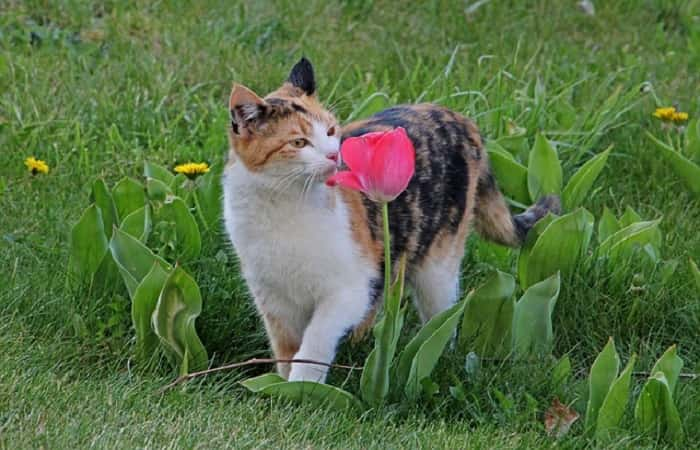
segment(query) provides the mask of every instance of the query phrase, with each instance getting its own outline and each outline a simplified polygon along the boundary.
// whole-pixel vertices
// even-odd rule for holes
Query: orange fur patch
[[[352,133],[353,131],[367,126],[370,121],[364,120],[359,120],[343,126],[343,135],[347,135]],[[372,127],[373,131],[389,131],[394,128],[387,125],[381,126],[375,125]]]
[[[352,235],[354,240],[359,246],[363,255],[370,260],[370,264],[378,264],[381,259],[383,251],[383,243],[377,240],[373,240],[367,220],[367,211],[363,203],[361,193],[344,188],[340,188],[340,191],[342,200],[347,206],[350,218],[350,226]]]
[[[460,263],[464,255],[466,242],[468,236],[471,230],[471,226],[474,216],[474,210],[476,198],[476,187],[478,183],[478,178],[483,167],[478,161],[470,160],[468,169],[469,179],[466,196],[466,206],[458,227],[456,234],[449,233],[444,230],[437,236],[428,252],[427,260],[433,259],[442,260],[448,258],[456,258],[456,264]]]
[[[298,122],[295,118],[291,117],[288,119],[281,120],[269,126],[274,127],[274,133],[267,134],[251,134],[247,136],[239,136],[231,132],[230,142],[234,153],[249,170],[254,171],[259,171],[267,164],[271,162],[287,159],[292,159],[297,156],[298,149],[292,147],[289,141],[298,136],[306,136],[303,132]]]
[[[367,220],[367,211],[363,203],[361,193],[340,187],[341,198],[348,209],[350,220],[350,226],[353,239],[359,246],[363,256],[370,260],[369,264],[374,266],[378,265],[383,255],[383,243],[377,240],[373,240]],[[378,305],[377,301],[367,313],[363,321],[352,330],[351,339],[351,343],[357,343],[363,339],[373,327],[376,316]]]
[[[265,325],[275,359],[292,359],[299,349],[301,342],[301,337],[297,336],[286,327],[282,319],[268,313],[263,315]],[[288,363],[278,363],[277,368],[281,376],[287,378],[292,365]]]
[[[488,239],[503,245],[514,247],[520,244],[510,210],[507,205],[503,196],[495,185],[490,189],[479,193],[475,207],[475,225],[477,230],[480,234]],[[485,151],[481,160],[480,167],[488,168],[488,157]],[[482,176],[482,172],[477,175]]]
[[[299,138],[310,139],[313,131],[312,121],[317,121],[326,125],[329,129],[337,125],[337,121],[331,112],[327,111],[315,96],[304,95],[300,90],[286,82],[281,88],[271,93],[263,99],[259,98],[251,90],[239,85],[234,86],[230,101],[231,110],[240,102],[250,102],[262,105],[270,104],[274,101],[283,101],[294,106],[294,110],[283,117],[276,118],[267,122],[263,118],[260,126],[254,125],[238,134],[231,128],[229,132],[229,141],[232,153],[231,161],[238,159],[251,171],[259,171],[268,164],[278,161],[293,159],[297,157],[298,149],[290,145],[290,141]]]

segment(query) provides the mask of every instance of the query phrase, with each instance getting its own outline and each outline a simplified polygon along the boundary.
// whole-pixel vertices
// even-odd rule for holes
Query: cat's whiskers
[[[329,104],[327,106],[327,110],[332,114],[335,116],[339,115],[337,113],[340,107],[341,106],[345,106],[346,103],[350,108],[353,104],[346,98],[342,98],[342,97],[334,100]]]
[[[305,171],[304,167],[300,167],[286,174],[275,182],[269,189],[270,191],[275,197],[280,194],[286,193],[288,188],[294,184],[304,173]]]
[[[301,203],[305,203],[307,198],[307,194],[310,189],[311,186],[313,186],[313,181],[315,177],[315,171],[312,171],[305,179],[304,184],[301,191],[300,199],[299,199]]]
[[[321,180],[321,176],[327,169],[327,165],[320,163],[314,163],[309,168],[310,172],[309,176],[305,180],[300,199],[302,202],[306,201],[307,194],[309,193],[317,181]]]

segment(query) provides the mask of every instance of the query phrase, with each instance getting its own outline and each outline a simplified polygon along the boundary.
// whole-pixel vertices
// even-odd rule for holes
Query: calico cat
[[[474,123],[451,110],[430,104],[396,106],[341,128],[333,114],[318,101],[312,64],[302,57],[280,88],[262,98],[243,86],[235,84],[230,97],[231,127],[229,131],[230,155],[223,177],[225,225],[240,260],[243,275],[265,324],[275,359],[309,359],[331,364],[340,340],[349,332],[370,326],[383,289],[383,245],[381,208],[358,192],[325,186],[324,182],[342,163],[339,151],[342,139],[370,132],[403,127],[415,146],[415,173],[406,190],[390,206],[391,258],[407,257],[407,279],[415,293],[415,304],[423,322],[449,307],[458,299],[460,266],[472,221],[481,236],[502,244],[517,247],[537,220],[559,207],[557,197],[546,197],[525,212],[512,217],[491,173],[482,139]],[[279,363],[277,372],[290,380],[325,381],[327,367],[302,363]]]

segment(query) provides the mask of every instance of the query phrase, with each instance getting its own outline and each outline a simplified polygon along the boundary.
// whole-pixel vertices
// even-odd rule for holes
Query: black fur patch
[[[292,108],[296,111],[302,113],[308,113],[308,111],[302,106],[296,103],[292,103]]]
[[[560,214],[561,206],[559,197],[555,195],[549,195],[539,199],[537,203],[526,210],[523,213],[513,216],[513,222],[520,241],[523,243],[529,231],[539,220],[550,212],[554,214]]]
[[[293,67],[287,80],[294,86],[301,89],[306,95],[313,95],[316,89],[316,85],[313,67],[309,60],[304,57],[302,57],[298,63]]]
[[[231,125],[233,133],[238,134],[240,133],[239,125],[238,124],[235,116],[235,112],[232,108],[230,111]]]
[[[393,127],[403,127],[414,145],[416,152],[416,164],[415,173],[406,190],[389,205],[392,259],[396,262],[403,254],[407,254],[409,265],[420,264],[441,230],[456,233],[466,208],[468,183],[468,166],[477,153],[472,146],[476,144],[470,135],[466,119],[459,117],[440,107],[416,107],[407,105],[390,108],[378,113],[344,134],[343,139]],[[372,239],[378,239],[382,233],[381,206],[365,198],[364,202],[367,212]],[[383,260],[378,269],[383,272]]]
[[[266,99],[264,104],[248,104],[238,105],[230,110],[231,116],[231,124],[234,133],[238,134],[241,127],[247,127],[252,124],[258,125],[285,118],[295,113],[307,113],[307,110],[302,106],[292,101],[275,97]]]
[[[383,272],[381,278],[376,278],[371,280],[369,288],[370,290],[370,305],[373,306],[378,302],[381,297],[383,293]]]
[[[294,112],[304,113],[304,114],[309,112],[301,105],[295,102],[284,99],[274,97],[266,99],[266,102],[270,105],[275,109],[278,116],[285,116],[290,114]]]

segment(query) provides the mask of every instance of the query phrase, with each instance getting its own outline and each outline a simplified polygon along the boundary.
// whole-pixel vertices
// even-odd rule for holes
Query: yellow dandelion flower
[[[676,112],[672,115],[671,119],[674,123],[679,124],[685,123],[688,119],[689,117],[688,113],[684,112]]]
[[[32,175],[36,175],[38,173],[47,174],[49,171],[49,167],[47,163],[43,160],[39,160],[32,156],[25,159],[24,164],[32,174]]]
[[[183,174],[192,179],[203,174],[207,173],[210,169],[208,164],[204,162],[200,163],[195,163],[189,162],[175,166],[174,171],[179,174]]]
[[[653,114],[653,116],[661,120],[665,121],[669,121],[673,120],[673,117],[677,112],[675,107],[663,107],[661,108],[657,108]]]

